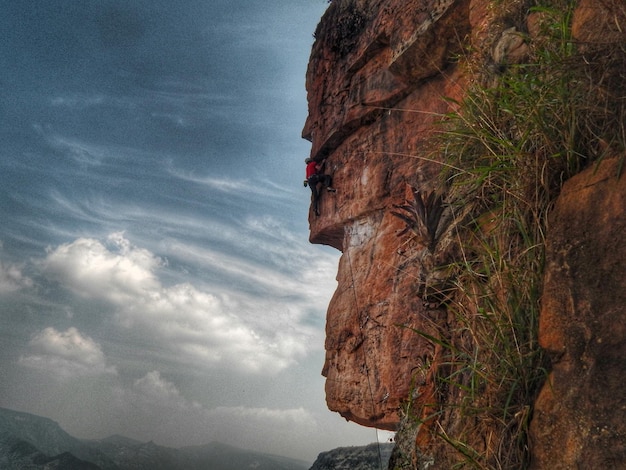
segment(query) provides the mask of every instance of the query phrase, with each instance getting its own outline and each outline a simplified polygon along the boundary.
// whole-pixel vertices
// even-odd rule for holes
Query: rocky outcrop
[[[333,246],[342,252],[337,275],[338,286],[327,311],[324,373],[328,408],[361,425],[396,430],[407,402],[421,403],[426,423],[440,397],[435,378],[442,363],[441,344],[435,341],[441,331],[460,328],[446,309],[422,296],[423,280],[429,276],[429,264],[421,258],[429,245],[405,232],[405,222],[392,211],[411,198],[416,187],[423,195],[442,188],[438,177],[445,163],[434,148],[441,118],[454,109],[478,75],[471,65],[479,64],[480,74],[496,76],[513,64],[524,62],[529,55],[529,38],[541,39],[541,11],[531,12],[523,0],[498,1],[499,11],[488,0],[333,0],[317,28],[306,80],[310,112],[302,136],[312,142],[311,157],[319,161],[326,159],[326,172],[332,175],[338,193],[322,195],[319,218],[310,212],[310,242]],[[542,305],[541,340],[554,364],[548,383],[542,390],[533,427],[534,469],[569,468],[585,454],[601,468],[619,468],[617,459],[623,458],[623,427],[614,421],[623,415],[624,394],[617,387],[625,335],[618,325],[624,321],[623,299],[608,287],[623,290],[623,253],[614,242],[623,230],[623,197],[598,188],[623,186],[623,179],[599,182],[597,174],[589,171],[567,184],[555,210],[548,235],[551,271],[546,275],[546,294]],[[573,14],[572,31],[579,47],[592,53],[609,39],[620,49],[625,40],[626,23],[623,2],[616,0],[580,0]],[[610,88],[615,78],[623,82],[623,61],[613,76],[600,66],[588,77]],[[559,447],[572,458],[560,467],[549,453]],[[428,447],[415,423],[411,441]],[[567,221],[580,221],[580,229],[568,238]],[[425,458],[420,465],[431,468],[448,468]],[[606,246],[614,247],[615,258],[601,258]],[[588,399],[589,409],[574,405],[575,397]],[[591,458],[594,442],[608,450]],[[523,413],[516,424],[523,427],[531,415]],[[471,54],[471,60],[457,61],[463,54]],[[583,253],[571,247],[593,247]],[[563,264],[577,269],[563,272]],[[598,395],[599,387],[611,392]],[[577,207],[578,215],[566,215]],[[566,282],[567,294],[559,290]],[[591,406],[601,396],[604,402]],[[575,199],[589,193],[589,199]]]
[[[561,470],[575,468],[582,463],[588,468],[626,468],[626,393],[623,379],[626,375],[626,306],[626,250],[622,238],[626,230],[626,178],[617,178],[619,159],[603,161],[597,168],[591,168],[567,181],[551,215],[539,332],[541,345],[552,355],[552,371],[537,400],[532,424],[533,468]]]
[[[420,375],[424,364],[428,364],[433,354],[432,345],[414,333],[411,328],[424,328],[424,320],[438,314],[425,308],[415,292],[415,271],[409,266],[413,251],[397,234],[403,229],[402,221],[390,214],[389,208],[404,201],[407,186],[431,186],[439,165],[415,159],[415,149],[426,144],[438,118],[450,108],[446,97],[459,96],[461,75],[445,61],[459,46],[458,40],[469,32],[469,1],[437,2],[436,6],[419,2],[339,1],[331,4],[318,29],[307,76],[310,112],[302,136],[312,141],[312,158],[327,159],[326,170],[333,175],[337,194],[322,196],[320,217],[311,216],[311,242],[331,245],[343,252],[338,271],[338,288],[329,306],[326,333],[326,359],[322,374],[326,377],[326,395],[329,408],[358,423],[393,430],[399,422],[398,409],[412,386],[411,377]]]
[[[320,453],[315,461],[309,470],[379,470],[381,466],[386,467],[389,460],[393,444],[374,444],[376,443],[365,446],[355,447],[342,447]]]

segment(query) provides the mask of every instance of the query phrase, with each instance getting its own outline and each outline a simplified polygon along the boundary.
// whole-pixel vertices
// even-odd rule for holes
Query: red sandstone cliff
[[[327,169],[340,189],[334,196],[322,196],[320,218],[311,217],[311,242],[331,245],[343,252],[338,273],[339,286],[328,309],[325,374],[328,407],[361,424],[394,429],[398,422],[398,408],[412,387],[409,378],[420,363],[427,363],[432,356],[431,345],[406,328],[397,328],[398,323],[416,327],[423,323],[419,317],[434,314],[423,309],[422,300],[415,295],[414,271],[402,268],[413,250],[396,237],[404,225],[388,211],[392,204],[404,202],[406,184],[416,185],[430,182],[439,167],[413,159],[416,149],[428,139],[438,115],[449,109],[442,97],[458,95],[457,74],[451,70],[452,78],[441,73],[448,51],[447,46],[431,49],[434,38],[430,33],[426,41],[412,33],[417,29],[429,30],[433,22],[431,8],[416,2],[380,2],[334,2],[319,25],[307,76],[310,113],[303,132],[304,137],[312,141],[312,156],[317,159],[327,158]],[[451,39],[465,35],[469,28],[466,1],[462,9],[449,11],[444,4],[436,13],[439,36]]]
[[[396,430],[407,402],[420,402],[424,424],[414,428],[413,468],[447,468],[454,460],[419,428],[440,426],[439,434],[446,434],[444,419],[430,416],[441,400],[454,401],[456,394],[445,395],[435,377],[446,367],[440,333],[447,329],[460,338],[459,325],[445,305],[425,300],[422,289],[436,254],[428,253],[427,242],[405,232],[405,221],[392,212],[412,197],[410,188],[418,188],[423,194],[440,189],[444,161],[433,151],[441,117],[455,108],[473,82],[504,67],[528,59],[528,44],[540,39],[537,15],[530,10],[531,3],[518,0],[500,1],[498,9],[488,0],[333,0],[318,27],[307,74],[309,113],[302,135],[312,142],[311,158],[327,160],[326,172],[332,175],[337,194],[322,195],[319,218],[310,213],[311,242],[331,245],[342,252],[337,276],[338,286],[327,311],[325,367],[327,407],[356,423]],[[625,178],[617,179],[619,156],[595,173],[592,167],[565,185],[552,213],[547,236],[547,260],[539,337],[551,360],[551,373],[539,396],[532,426],[533,468],[626,468],[624,411],[626,400],[621,384],[625,367],[624,250],[618,236],[624,232]],[[579,0],[571,28],[581,48],[600,43],[626,44],[626,7],[619,0]],[[498,447],[490,439],[501,440],[496,427],[493,436],[474,436],[478,448]],[[467,61],[481,66],[479,72],[457,58],[462,54]],[[455,413],[441,414],[454,429]],[[624,63],[617,78],[624,81]]]

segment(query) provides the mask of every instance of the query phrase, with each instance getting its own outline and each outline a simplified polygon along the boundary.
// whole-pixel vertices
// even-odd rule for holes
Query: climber
[[[318,184],[322,183],[322,187],[326,187],[328,192],[337,192],[332,186],[332,176],[323,173],[325,164],[325,159],[318,163],[311,158],[305,159],[306,167],[306,179],[304,182],[304,186],[309,186],[311,190],[313,198],[313,205],[316,215],[319,216],[319,203],[320,193],[318,189]]]

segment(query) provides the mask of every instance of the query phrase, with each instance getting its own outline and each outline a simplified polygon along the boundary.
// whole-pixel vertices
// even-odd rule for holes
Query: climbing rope
[[[368,388],[373,414],[375,413],[375,407],[374,396],[370,376],[370,372],[367,360],[367,349],[366,338],[363,329],[369,319],[368,315],[363,322],[362,317],[362,313],[359,304],[358,296],[356,290],[355,279],[350,254],[350,247],[347,247],[345,252],[349,266],[350,274],[352,282],[352,288],[355,306],[359,322],[359,328],[361,337],[360,339],[363,346],[363,353],[365,370]],[[377,450],[380,469],[383,470],[382,454],[379,439],[378,429],[375,428]]]

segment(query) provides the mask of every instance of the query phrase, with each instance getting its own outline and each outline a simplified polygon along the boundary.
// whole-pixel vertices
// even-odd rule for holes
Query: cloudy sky
[[[321,450],[387,439],[375,431],[349,423],[325,408],[322,376],[325,309],[334,289],[338,252],[308,244],[307,213],[310,193],[302,186],[304,163],[310,145],[299,137],[306,115],[304,76],[315,27],[327,5],[327,0],[0,0],[0,342],[0,406],[50,417],[76,437],[99,438],[115,433],[172,446],[195,445],[217,440],[233,445],[312,460]]]

